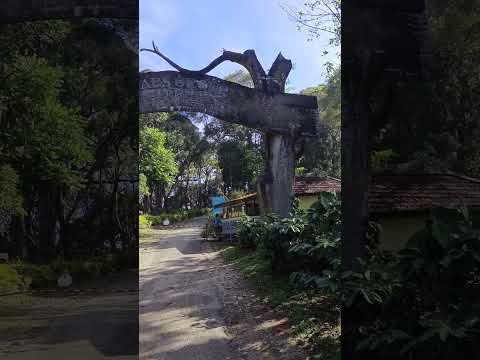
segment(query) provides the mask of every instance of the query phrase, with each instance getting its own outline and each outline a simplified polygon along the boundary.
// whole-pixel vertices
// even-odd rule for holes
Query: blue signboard
[[[223,209],[221,208],[214,208],[215,205],[217,205],[225,203],[225,197],[223,196],[213,196],[215,197],[211,197],[212,207],[212,214],[215,216],[217,214],[221,215],[223,213]]]

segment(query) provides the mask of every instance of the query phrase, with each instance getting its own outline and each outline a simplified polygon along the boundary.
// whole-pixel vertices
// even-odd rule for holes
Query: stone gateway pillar
[[[260,188],[265,190],[258,192],[263,213],[273,212],[283,217],[287,217],[290,210],[293,193],[292,189],[294,180],[295,162],[295,157],[294,146],[295,140],[292,136],[275,134],[265,134],[266,160],[266,164],[265,175],[257,180],[259,189]]]

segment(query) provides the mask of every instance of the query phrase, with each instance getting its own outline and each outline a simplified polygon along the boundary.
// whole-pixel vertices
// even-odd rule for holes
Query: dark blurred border
[[[81,18],[93,17],[102,18],[120,18],[138,20],[139,9],[138,0],[38,0],[4,0],[2,6],[2,11],[0,14],[0,23],[13,23],[27,21]]]

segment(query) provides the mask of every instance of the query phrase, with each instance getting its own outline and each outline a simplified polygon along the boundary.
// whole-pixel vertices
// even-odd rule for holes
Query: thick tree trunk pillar
[[[292,189],[294,178],[295,159],[294,144],[294,139],[290,136],[275,134],[266,134],[265,138],[266,154],[266,174],[259,180],[258,190],[261,213],[264,214],[271,212],[275,213],[282,217],[287,217],[290,211],[293,193]]]

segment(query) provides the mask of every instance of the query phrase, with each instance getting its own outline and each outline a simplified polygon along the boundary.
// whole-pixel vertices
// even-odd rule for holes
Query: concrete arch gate
[[[303,136],[316,136],[320,130],[320,122],[316,97],[285,93],[285,83],[293,64],[279,53],[268,73],[264,71],[253,50],[248,50],[243,53],[226,51],[203,69],[196,71],[188,70],[179,66],[159,51],[153,43],[153,49],[140,49],[156,54],[171,65],[177,71],[145,72],[139,75],[140,113],[169,112],[178,111],[203,113],[222,120],[261,130],[265,134],[266,160],[264,173],[257,181],[257,192],[259,196],[260,209],[262,213],[274,212],[283,217],[287,216],[290,209],[294,176],[295,156],[294,146],[297,139]],[[253,89],[207,75],[212,70],[224,61],[230,61],[241,65],[249,72],[254,84]]]
[[[295,141],[301,136],[316,136],[320,129],[316,97],[285,93],[285,83],[293,64],[279,54],[267,74],[264,70],[252,49],[241,53],[226,51],[202,70],[195,71],[183,69],[161,53],[153,43],[153,49],[141,49],[157,54],[178,71],[140,73],[139,87],[140,113],[164,112],[179,111],[204,113],[225,121],[236,123],[263,131],[265,135],[266,163],[264,174],[257,180],[257,188],[262,214],[272,211],[283,217],[287,216],[290,209],[294,174],[295,153],[294,149]],[[85,18],[91,17],[102,18],[118,18],[138,20],[138,0],[4,0],[0,17],[0,24],[47,20]],[[230,61],[240,65],[247,69],[254,83],[254,89],[248,88],[206,74],[225,61]]]

